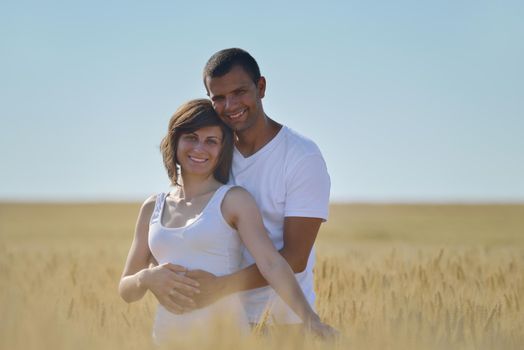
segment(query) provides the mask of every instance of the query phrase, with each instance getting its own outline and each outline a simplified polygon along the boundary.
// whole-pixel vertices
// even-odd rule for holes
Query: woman
[[[137,223],[134,240],[129,253],[119,287],[120,296],[128,302],[139,300],[158,278],[152,278],[156,274],[173,273],[173,264],[183,265],[191,269],[202,269],[218,275],[230,274],[240,268],[242,243],[249,250],[263,276],[275,290],[312,331],[323,336],[332,334],[334,329],[322,323],[307,302],[287,262],[275,249],[265,231],[260,213],[253,198],[244,188],[227,185],[231,165],[233,146],[233,136],[231,131],[217,116],[209,100],[200,99],[188,102],[178,109],[170,120],[168,132],[161,145],[164,164],[174,187],[173,191],[148,198],[141,208]],[[241,325],[247,326],[240,301],[236,295],[231,295],[203,308],[183,313],[167,299],[158,307],[153,334],[155,341],[161,343],[169,339],[173,334],[208,325],[216,318],[223,318],[224,312],[231,316]],[[156,262],[158,266],[149,267],[151,261]],[[171,288],[176,287],[176,282],[172,282]]]

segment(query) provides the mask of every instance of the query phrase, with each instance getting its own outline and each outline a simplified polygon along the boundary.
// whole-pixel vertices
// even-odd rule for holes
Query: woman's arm
[[[185,310],[179,306],[173,301],[180,300],[190,300],[175,290],[175,288],[186,291],[190,294],[196,290],[187,284],[195,283],[181,275],[185,268],[171,264],[163,264],[158,266],[150,267],[150,263],[154,259],[149,248],[148,240],[149,228],[149,222],[155,206],[156,196],[152,196],[146,200],[142,206],[137,220],[133,242],[130,249],[119,285],[119,295],[127,302],[133,302],[142,298],[148,289],[152,291],[160,303],[173,313],[180,313]]]
[[[322,323],[307,301],[289,265],[273,245],[265,230],[260,212],[253,197],[245,190],[239,187],[234,187],[227,193],[222,205],[222,211],[227,221],[237,229],[243,242],[253,257],[259,270],[264,277],[280,296],[303,321],[307,327],[311,327],[314,331],[324,336],[332,335],[335,331],[330,327]]]
[[[127,302],[132,302],[141,299],[147,290],[143,282],[144,275],[148,269],[151,258],[151,253],[149,249],[148,242],[149,221],[154,209],[156,197],[149,197],[143,204],[140,210],[135,229],[135,233],[133,241],[127,257],[124,269],[119,285],[119,295]]]

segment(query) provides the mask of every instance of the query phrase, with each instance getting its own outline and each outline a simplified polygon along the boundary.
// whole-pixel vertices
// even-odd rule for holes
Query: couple
[[[170,120],[168,131],[161,144],[164,165],[174,188],[171,192],[155,195],[145,201],[140,211],[134,237],[119,286],[120,295],[127,302],[139,300],[149,289],[159,301],[153,333],[155,342],[163,343],[178,332],[184,332],[228,314],[241,326],[255,326],[269,306],[270,320],[292,328],[300,324],[322,337],[331,337],[337,332],[321,321],[312,308],[315,296],[313,286],[314,243],[321,223],[327,219],[330,181],[322,155],[314,143],[266,116],[262,104],[267,83],[253,57],[242,49],[228,49],[217,52],[209,59],[204,69],[204,84],[210,99],[193,100],[181,106]]]

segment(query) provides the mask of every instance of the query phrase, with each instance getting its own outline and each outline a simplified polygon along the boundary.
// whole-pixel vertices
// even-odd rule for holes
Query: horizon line
[[[476,200],[470,199],[401,199],[398,198],[394,199],[361,199],[345,199],[347,200],[336,199],[330,200],[329,205],[524,205],[524,199],[480,199]],[[77,199],[70,198],[50,199],[38,199],[32,200],[17,198],[0,198],[0,205],[74,205],[113,204],[139,204],[144,201],[141,199],[130,198],[128,199],[111,199],[107,198]]]

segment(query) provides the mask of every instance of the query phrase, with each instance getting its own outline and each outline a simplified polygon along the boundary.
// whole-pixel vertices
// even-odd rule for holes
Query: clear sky
[[[0,200],[139,200],[169,187],[158,149],[171,115],[184,100],[206,96],[200,72],[211,54],[226,47],[243,47],[256,58],[268,83],[264,106],[268,115],[313,139],[323,151],[332,180],[332,200],[341,201],[524,201],[524,2],[520,1],[242,1],[43,1],[0,1]]]

